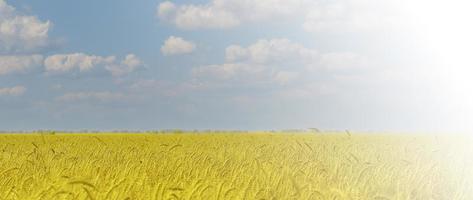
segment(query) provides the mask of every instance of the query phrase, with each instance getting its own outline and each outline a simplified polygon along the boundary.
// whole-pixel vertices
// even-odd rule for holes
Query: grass
[[[62,133],[48,134],[0,134],[0,199],[380,199],[473,199],[472,140],[466,137],[415,135],[334,133],[330,134],[300,133],[228,133],[189,133],[173,134],[143,133],[131,134],[102,133],[66,134]]]

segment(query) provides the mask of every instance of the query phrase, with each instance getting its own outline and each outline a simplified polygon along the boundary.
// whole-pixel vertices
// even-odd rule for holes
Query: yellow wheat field
[[[472,141],[465,136],[394,135],[384,134],[248,133],[206,133],[162,134],[145,133],[135,134],[8,134],[0,135],[0,199],[206,199],[355,199],[365,200],[374,199],[473,199],[473,166]]]

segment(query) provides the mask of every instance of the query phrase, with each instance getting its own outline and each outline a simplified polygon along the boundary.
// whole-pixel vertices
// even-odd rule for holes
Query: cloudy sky
[[[189,129],[282,129],[315,127],[322,129],[390,131],[473,131],[473,89],[471,52],[473,32],[469,21],[473,16],[469,12],[472,4],[467,1],[417,0],[230,0],[161,1],[93,0],[71,1],[0,0],[0,130],[60,129],[65,130],[102,130],[119,129],[140,130],[176,128]]]

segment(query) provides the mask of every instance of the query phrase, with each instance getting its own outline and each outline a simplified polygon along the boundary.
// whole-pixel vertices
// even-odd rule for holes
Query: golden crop
[[[305,133],[211,133],[159,134],[146,133],[136,134],[16,134],[0,135],[0,199],[206,199],[358,199],[362,200],[377,199],[473,199],[473,176],[472,141],[463,136],[457,138],[444,136],[410,135],[325,134]]]

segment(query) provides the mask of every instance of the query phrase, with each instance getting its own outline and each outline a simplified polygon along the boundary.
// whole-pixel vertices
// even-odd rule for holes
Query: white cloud
[[[10,53],[34,51],[35,50],[47,46],[48,42],[48,33],[51,26],[51,21],[42,21],[35,16],[29,16],[18,14],[15,9],[15,8],[7,4],[4,0],[0,0],[0,51]]]
[[[232,45],[228,47],[227,46],[225,53],[225,57],[226,61],[231,62],[240,61],[238,60],[243,59],[247,57],[249,53],[247,49],[242,47],[238,45]]]
[[[194,77],[207,78],[212,78],[220,80],[231,80],[267,82],[276,82],[281,84],[285,84],[296,78],[298,73],[314,63],[319,59],[319,53],[315,50],[304,47],[287,39],[275,39],[269,40],[263,39],[245,48],[238,45],[232,45],[226,48],[226,63],[219,65],[215,65],[203,66],[193,69],[192,73]]]
[[[311,32],[351,32],[370,31],[391,30],[395,30],[410,20],[403,20],[404,13],[403,15],[400,5],[402,5],[402,1],[396,0],[378,1],[372,0],[338,0],[336,1],[320,1],[317,5],[312,7],[305,15],[305,21],[303,24],[304,30]]]
[[[26,91],[27,89],[23,86],[14,86],[16,87],[6,88],[0,88],[0,96],[19,96],[23,95]],[[1,1],[0,3],[1,5]]]
[[[187,41],[182,38],[173,36],[171,36],[166,40],[164,44],[161,48],[161,52],[165,55],[170,55],[187,54],[192,52],[195,50],[196,46],[193,42]]]
[[[361,68],[367,65],[362,56],[348,52],[322,53],[314,49],[308,48],[287,39],[283,39],[260,40],[255,43],[245,47],[237,45],[232,45],[227,48],[225,57],[227,61],[223,64],[203,66],[194,68],[192,72],[193,76],[199,78],[211,78],[221,80],[259,80],[265,82],[275,82],[284,85],[296,80],[300,75],[315,71],[341,71],[357,69]]]
[[[173,16],[176,9],[176,5],[174,3],[167,1],[164,2],[162,2],[157,8],[157,16],[162,19],[171,20],[168,18],[172,18],[172,14]]]
[[[60,54],[52,55],[46,58],[44,62],[46,72],[55,74],[60,73],[64,73],[74,71],[85,72],[93,70],[94,68],[101,67],[108,71],[114,76],[121,76],[135,71],[138,67],[142,65],[141,61],[138,57],[133,54],[128,54],[122,62],[118,62],[115,56],[102,57],[102,56],[89,55],[82,53],[75,53],[73,54]]]
[[[167,21],[173,24],[182,29],[210,28],[227,28],[235,26],[239,24],[239,21],[233,14],[215,7],[207,5],[202,6],[198,5],[191,5],[177,6],[170,2],[163,2],[158,6],[157,13],[158,17],[162,20]]]
[[[229,28],[237,26],[244,22],[255,22],[268,20],[281,19],[294,15],[305,9],[311,1],[307,0],[293,0],[289,1],[285,0],[261,0],[257,1],[251,0],[213,0],[207,4],[201,5],[188,4],[184,5],[176,5],[168,1],[161,3],[157,9],[157,15],[161,20],[169,22],[175,25],[179,28],[184,29],[213,28]]]
[[[126,96],[122,93],[117,93],[106,91],[104,92],[70,92],[56,98],[56,100],[66,102],[82,101],[91,100],[98,100],[104,102],[114,101],[121,100],[125,99]]]
[[[307,6],[312,4],[314,2],[311,0],[290,0],[292,1],[284,0],[261,0],[257,1],[251,0],[216,0],[212,3],[217,7],[219,7],[237,14],[242,21],[251,21],[272,20],[276,18],[290,17],[302,11],[306,10]]]
[[[46,69],[46,71],[51,72],[67,72],[77,68],[82,72],[88,71],[97,66],[98,65],[106,65],[111,64],[115,62],[116,58],[112,56],[108,57],[104,57],[84,54],[82,53],[76,53],[72,54],[58,54],[47,57],[44,62]]]
[[[130,73],[134,71],[144,64],[143,63],[137,56],[133,54],[130,54],[125,57],[125,59],[119,64],[114,64],[105,66],[106,70],[107,70],[112,73],[113,76],[122,76]]]
[[[43,56],[39,55],[30,55],[26,56],[0,56],[0,75],[5,75],[13,73],[17,73],[26,72],[37,66],[41,66],[43,61]]]
[[[240,61],[253,63],[268,64],[287,64],[300,63],[304,65],[310,64],[319,57],[318,51],[313,49],[307,48],[297,43],[292,42],[288,39],[283,38],[279,39],[265,40],[267,39],[260,40],[246,48],[241,47],[233,45],[227,48],[226,54],[227,61]]]
[[[222,29],[235,27],[242,24],[253,23],[275,22],[289,20],[299,24],[302,19],[302,26],[306,31],[313,32],[349,32],[383,30],[393,30],[406,23],[406,18],[403,12],[404,1],[396,0],[377,1],[373,0],[278,0],[211,0],[206,4],[189,4],[177,5],[169,1],[164,2],[159,5],[157,9],[157,15],[161,20],[172,24],[181,29],[188,29],[211,28]]]
[[[192,76],[200,78],[205,78],[221,80],[242,79],[246,79],[255,76],[260,75],[266,68],[266,66],[252,64],[244,63],[227,63],[219,65],[212,65],[197,67],[192,70]]]
[[[300,76],[299,72],[282,71],[278,71],[273,77],[273,80],[283,85],[284,85],[290,82],[295,80]]]
[[[0,17],[2,17],[3,19],[3,17],[11,15],[15,10],[12,6],[8,5],[4,0],[0,0]]]

